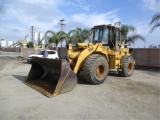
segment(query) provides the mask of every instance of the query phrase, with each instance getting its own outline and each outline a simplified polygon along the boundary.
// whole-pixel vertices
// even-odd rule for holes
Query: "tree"
[[[119,22],[116,22],[115,25],[116,26],[120,27],[121,36],[121,40],[125,42],[127,45],[127,43],[130,44],[134,44],[136,40],[140,40],[145,41],[144,37],[141,35],[137,33],[137,31],[136,27],[135,27],[131,25],[121,24],[120,20]]]
[[[158,13],[156,13],[152,18],[152,20],[151,20],[149,25],[153,25],[151,28],[150,33],[152,33],[156,28],[160,27],[160,12]]]
[[[34,46],[33,42],[28,42],[27,44],[27,48],[34,48]]]
[[[5,38],[1,38],[0,40],[3,41],[5,40]]]
[[[57,31],[58,38],[58,42],[63,42],[65,40],[67,44],[68,36],[68,34],[67,33],[63,31],[59,31],[58,33]]]
[[[67,33],[66,33],[63,31],[59,31],[59,32],[52,34],[52,36],[48,41],[51,46],[53,43],[54,43],[56,47],[56,50],[58,50],[58,43],[62,41],[67,39],[68,37],[67,38]]]
[[[41,39],[43,40],[44,39],[45,40],[44,45],[45,43],[45,48],[51,47],[53,44],[54,43],[56,42],[53,40],[52,41],[54,35],[55,37],[56,33],[54,31],[50,30],[47,30],[49,31],[46,31],[45,36]],[[47,36],[48,33],[51,33],[51,36]]]
[[[87,39],[89,39],[90,35],[90,30],[86,29],[77,28],[73,30],[70,30],[68,33],[68,39],[67,44],[70,43],[74,44],[80,42],[82,43],[83,42]]]
[[[50,45],[54,45],[52,44],[54,43],[56,47],[56,50],[58,50],[58,36],[59,35],[56,34],[52,35],[52,36],[48,41]]]
[[[89,38],[90,34],[90,30],[86,29],[76,28],[76,29],[69,31],[68,34],[66,32],[62,31],[60,31],[56,33],[54,31],[50,30],[49,30],[45,33],[45,37],[42,39],[49,37],[48,41],[46,41],[44,42],[46,43],[48,42],[48,47],[53,45],[54,43],[56,47],[56,50],[58,50],[58,43],[62,41],[62,43],[65,39],[66,43],[66,44],[71,43],[73,44],[79,42],[83,42],[87,39]],[[48,33],[51,33],[52,35],[51,37],[47,36]]]

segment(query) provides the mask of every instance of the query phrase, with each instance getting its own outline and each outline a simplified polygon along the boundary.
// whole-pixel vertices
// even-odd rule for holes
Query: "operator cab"
[[[120,41],[120,29],[114,26],[108,25],[100,25],[98,26],[94,26],[93,30],[92,28],[93,32],[92,30],[93,34],[93,37],[92,42],[102,42],[103,46],[108,46],[111,48],[109,49],[114,49]]]

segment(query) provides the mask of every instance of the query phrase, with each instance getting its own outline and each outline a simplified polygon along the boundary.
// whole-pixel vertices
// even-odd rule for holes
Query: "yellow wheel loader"
[[[77,75],[85,80],[91,84],[100,84],[104,82],[110,70],[116,70],[120,75],[124,77],[128,77],[132,75],[134,67],[134,59],[131,57],[129,49],[125,43],[121,40],[120,29],[114,26],[110,25],[100,25],[92,27],[92,41],[89,43],[78,43],[75,45],[71,44],[67,45],[68,50],[68,54],[66,60],[57,60],[45,58],[41,58],[33,57],[32,60],[32,66],[27,79],[25,83],[43,94],[49,97],[55,96],[62,93],[67,92],[71,90],[76,86],[77,82]]]

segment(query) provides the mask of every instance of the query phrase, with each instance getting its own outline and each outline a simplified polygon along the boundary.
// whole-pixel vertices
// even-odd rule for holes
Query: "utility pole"
[[[31,30],[30,28],[31,32],[31,42],[35,43],[34,42],[33,37],[34,29],[35,31],[34,26],[31,26]]]
[[[58,24],[61,26],[61,33],[63,30],[63,26],[66,24],[62,23],[66,20],[65,19],[61,19],[63,20],[60,20]],[[62,46],[62,40],[61,42],[61,48]]]

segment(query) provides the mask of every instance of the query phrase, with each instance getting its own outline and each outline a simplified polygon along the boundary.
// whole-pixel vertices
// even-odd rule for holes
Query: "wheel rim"
[[[104,74],[105,70],[105,66],[103,64],[99,64],[96,69],[96,74],[98,78],[101,78]]]
[[[132,71],[133,64],[132,63],[132,62],[129,62],[128,65],[128,72]]]

